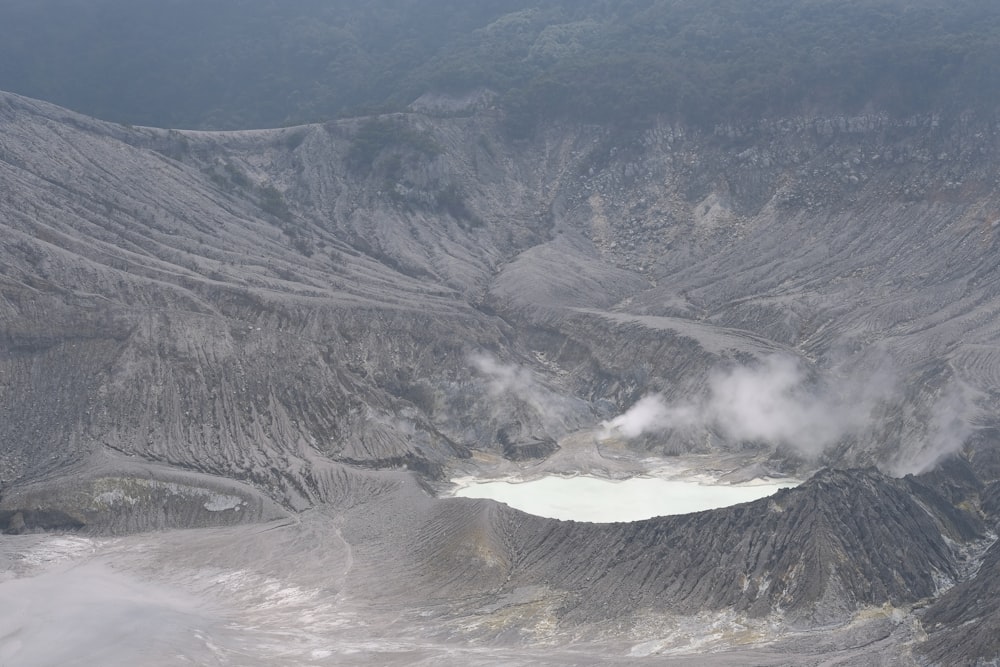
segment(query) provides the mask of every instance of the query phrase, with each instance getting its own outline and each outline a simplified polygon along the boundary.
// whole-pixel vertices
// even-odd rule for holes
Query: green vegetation
[[[271,184],[267,184],[260,187],[258,204],[262,210],[275,218],[277,226],[289,237],[294,248],[303,255],[308,257],[314,254],[313,241],[294,220],[283,194]],[[232,174],[237,174],[246,178],[240,171],[236,170]]]
[[[263,211],[284,222],[290,221],[292,216],[282,193],[272,185],[268,184],[260,188],[259,206]]]
[[[391,149],[393,154],[387,162],[395,166],[387,166],[385,177],[394,181],[402,167],[402,151],[424,157],[433,157],[442,151],[430,135],[410,127],[398,119],[386,118],[374,118],[364,122],[352,139],[351,145],[346,156],[348,166],[357,173],[366,174],[371,171],[376,160],[387,150]]]
[[[480,227],[485,223],[472,211],[468,205],[466,196],[460,187],[452,183],[445,186],[435,193],[434,205],[437,211],[448,214],[458,222],[463,228]]]
[[[498,94],[514,131],[527,132],[539,118],[563,117],[586,122],[641,123],[654,112],[705,124],[809,110],[854,111],[870,105],[903,115],[933,109],[996,109],[1000,98],[1000,4],[993,0],[495,0],[241,0],[7,0],[0,11],[0,88],[50,100],[111,120],[137,124],[203,128],[271,126],[402,108],[423,92],[489,87]]]
[[[222,164],[203,168],[203,170],[215,184],[223,190],[230,193],[238,189],[243,190],[251,187],[251,182],[244,172],[231,162],[227,161]],[[262,195],[262,201],[268,199],[274,199],[273,195]],[[271,207],[279,205],[274,202],[268,201],[265,205]],[[275,191],[280,198],[280,192]],[[283,199],[279,204],[284,204]]]

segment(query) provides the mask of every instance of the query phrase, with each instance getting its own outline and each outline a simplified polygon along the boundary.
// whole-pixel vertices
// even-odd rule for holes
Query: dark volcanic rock
[[[775,352],[808,357],[812,373],[864,371],[891,357],[906,391],[886,414],[827,454],[830,465],[879,462],[908,473],[934,465],[933,416],[950,383],[968,387],[983,415],[994,414],[993,378],[1000,367],[994,313],[1000,312],[1000,277],[996,272],[998,131],[992,123],[969,116],[944,124],[934,117],[797,118],[712,133],[665,123],[651,127],[629,151],[608,151],[615,138],[603,128],[560,125],[541,128],[532,142],[510,142],[494,113],[445,118],[413,113],[394,117],[406,136],[423,136],[439,149],[427,154],[390,146],[374,156],[371,171],[353,169],[348,158],[362,119],[278,130],[210,133],[131,128],[101,122],[11,94],[0,95],[0,265],[0,368],[4,384],[0,480],[7,484],[35,479],[87,461],[100,449],[251,482],[292,508],[323,502],[311,473],[313,457],[383,467],[415,462],[433,471],[477,449],[502,454],[501,429],[519,422],[518,443],[545,443],[597,423],[652,391],[680,401],[703,391],[710,371]],[[663,452],[742,447],[709,430],[690,438],[668,433],[647,444]],[[470,357],[486,352],[531,381],[511,383],[476,371]]]
[[[971,579],[957,585],[928,607],[921,616],[921,622],[928,636],[919,649],[931,664],[953,666],[995,665],[1000,658],[1000,544],[994,544],[986,554],[978,571]]]
[[[61,478],[19,486],[6,493],[0,501],[0,527],[10,533],[38,531],[83,532],[94,534],[123,534],[162,529],[225,526],[273,520],[287,515],[273,500],[247,485],[195,473],[122,462],[118,466],[105,464],[102,475],[80,471],[70,479]]]
[[[498,439],[502,447],[503,457],[513,461],[520,461],[545,458],[559,449],[555,439],[525,439],[522,433],[522,425],[517,421],[501,429],[498,433]]]
[[[711,512],[607,526],[549,521],[524,516],[510,518],[510,543],[515,544],[512,579],[520,584],[547,584],[565,590],[570,598],[564,611],[569,617],[595,619],[647,608],[687,611],[730,608],[761,616],[780,610],[789,618],[817,624],[846,619],[860,607],[888,604],[903,606],[938,594],[941,584],[959,578],[955,553],[941,532],[962,534],[968,531],[967,516],[954,514],[952,506],[940,498],[915,499],[907,481],[890,479],[872,470],[825,470],[800,487],[780,492],[771,498]]]
[[[23,512],[17,511],[5,519],[0,514],[0,523],[6,523],[3,532],[6,534],[20,535],[27,529],[25,518]]]
[[[995,522],[1000,522],[1000,482],[992,482],[983,490],[982,497],[982,508],[988,518]]]
[[[985,428],[977,431],[969,440],[967,448],[969,461],[979,479],[986,481],[1000,480],[1000,428]]]

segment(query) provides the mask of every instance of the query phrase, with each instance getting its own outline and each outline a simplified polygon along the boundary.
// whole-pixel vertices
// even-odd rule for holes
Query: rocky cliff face
[[[546,441],[609,416],[652,389],[675,397],[700,391],[712,365],[784,350],[806,359],[818,371],[847,373],[888,357],[904,389],[891,416],[827,453],[831,462],[917,461],[935,439],[928,416],[947,383],[962,383],[975,426],[985,426],[995,401],[993,345],[996,335],[997,133],[990,123],[929,117],[899,122],[879,116],[786,121],[701,134],[666,124],[630,138],[587,127],[551,127],[533,141],[508,142],[497,118],[485,112],[446,119],[414,113],[383,122],[381,142],[360,143],[366,120],[261,132],[183,133],[103,124],[9,94],[3,98],[4,328],[8,403],[6,481],[31,476],[102,448],[279,486],[289,470],[305,470],[313,453],[339,460],[435,467],[470,450],[497,450],[501,432]],[[478,353],[528,370],[551,400],[545,409],[513,391],[490,397],[489,376],[469,358]],[[283,492],[309,499],[308,488]]]
[[[444,592],[436,573],[448,573],[456,595],[518,596],[549,587],[536,601],[562,623],[608,623],[598,608],[686,614],[726,608],[761,618],[781,612],[808,625],[841,620],[870,605],[906,607],[967,579],[962,548],[987,540],[994,464],[1000,319],[998,133],[996,120],[881,117],[787,119],[702,133],[666,122],[630,136],[597,127],[548,126],[530,141],[508,139],[496,111],[415,113],[257,132],[201,133],[116,126],[13,95],[0,94],[0,477],[0,518],[10,530],[83,526],[111,532],[258,521],[316,507],[340,507],[353,533],[347,538],[378,570],[393,550],[414,549],[415,567]],[[803,488],[743,508],[611,528],[535,520],[484,504],[442,503],[386,482],[373,469],[414,470],[423,481],[489,461],[548,456],[569,434],[596,427],[651,391],[675,403],[711,393],[718,369],[755,368],[776,353],[799,359],[808,384],[867,397],[862,417],[829,435],[803,430],[777,443],[710,424],[654,432],[629,446],[651,452],[750,450],[790,469],[878,464],[889,472],[920,472],[954,452],[977,464],[971,481],[892,480],[869,471],[825,472]],[[365,526],[382,501],[388,513],[428,506],[396,532]],[[932,625],[956,617],[944,599],[926,615]],[[954,638],[935,629],[934,647]]]

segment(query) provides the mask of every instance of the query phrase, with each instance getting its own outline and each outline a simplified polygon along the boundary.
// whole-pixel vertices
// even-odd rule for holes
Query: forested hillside
[[[903,115],[933,109],[992,109],[1000,87],[1000,4],[987,0],[497,0],[485,3],[454,0],[245,0],[241,1],[7,0],[0,9],[0,88],[53,101],[105,119],[134,124],[196,128],[240,128],[285,125],[381,110],[401,109],[424,92],[486,87],[496,92],[514,130],[528,130],[538,118],[566,117],[587,122],[640,123],[654,113],[702,123],[807,112],[855,111],[867,105]]]

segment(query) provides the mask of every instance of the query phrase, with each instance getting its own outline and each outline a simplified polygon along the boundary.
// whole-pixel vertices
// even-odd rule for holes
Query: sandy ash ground
[[[106,538],[66,534],[3,536],[0,590],[0,658],[9,665],[373,665],[822,665],[868,665],[881,656],[895,664],[905,664],[903,644],[915,638],[914,624],[907,612],[889,606],[864,610],[848,622],[817,630],[786,623],[778,616],[754,619],[730,611],[675,614],[634,612],[598,623],[566,624],[555,618],[560,594],[543,586],[520,586],[503,593],[462,583],[431,594],[409,555],[411,531],[394,531],[389,512],[419,524],[439,502],[409,473],[383,473],[380,482],[386,485],[375,499],[353,498],[341,506],[323,506],[268,523],[223,528],[176,530]],[[515,464],[503,460],[479,461],[489,476],[576,480],[559,476],[597,467],[591,457],[600,451],[605,484],[620,485],[628,480],[710,482],[740,463],[733,475],[741,479],[761,468],[745,455],[659,459],[637,456],[613,441],[600,445],[590,434],[578,434],[547,464]],[[453,499],[445,502],[458,507],[483,507],[483,501]],[[430,539],[450,541],[449,527]]]
[[[755,625],[726,614],[657,620],[658,628],[633,627],[622,634],[637,640],[594,644],[582,639],[552,637],[538,648],[522,649],[475,641],[432,641],[425,637],[442,633],[434,618],[442,612],[435,608],[382,606],[353,595],[338,594],[328,575],[342,568],[349,575],[350,552],[339,541],[329,516],[296,523],[249,527],[224,531],[174,531],[121,539],[103,540],[54,535],[2,538],[6,577],[0,587],[0,654],[5,664],[30,666],[59,665],[500,665],[665,664],[689,665],[871,664],[880,642],[888,642],[887,655],[894,654],[894,637],[909,635],[891,611],[872,612],[851,626],[818,638],[814,632],[785,632],[779,645],[768,645],[774,629],[765,624]],[[304,540],[316,543],[312,552],[289,554],[288,543]],[[292,557],[297,576],[271,577],[272,568],[286,569]],[[250,548],[258,555],[252,562],[241,562]]]

